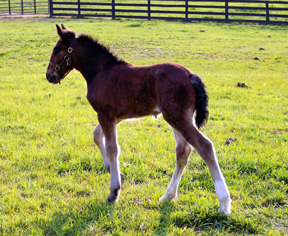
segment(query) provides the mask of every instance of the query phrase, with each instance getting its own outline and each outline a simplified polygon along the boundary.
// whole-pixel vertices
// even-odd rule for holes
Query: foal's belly
[[[122,120],[127,119],[135,119],[147,116],[154,116],[156,119],[161,112],[158,107],[159,106],[147,107],[143,108],[142,106],[137,107],[137,106],[133,109],[125,110],[121,112],[117,115],[117,118]]]

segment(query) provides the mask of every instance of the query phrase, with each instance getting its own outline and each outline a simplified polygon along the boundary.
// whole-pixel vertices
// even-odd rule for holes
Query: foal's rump
[[[164,117],[169,123],[181,122],[185,122],[192,119],[195,109],[196,111],[196,125],[200,128],[208,118],[208,96],[203,82],[200,77],[181,65],[170,63],[166,63],[164,64],[157,64],[152,66],[155,80],[155,93],[157,97],[158,106]]]

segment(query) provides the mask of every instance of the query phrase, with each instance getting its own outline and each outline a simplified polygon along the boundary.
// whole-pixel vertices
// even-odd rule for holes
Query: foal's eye
[[[55,55],[59,53],[61,50],[59,47],[55,47],[53,51],[53,52]]]

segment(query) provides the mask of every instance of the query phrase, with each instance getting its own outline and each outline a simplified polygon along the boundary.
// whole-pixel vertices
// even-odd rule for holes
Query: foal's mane
[[[90,48],[92,53],[95,50],[100,51],[98,52],[104,53],[110,57],[114,62],[121,63],[125,63],[125,61],[118,57],[110,48],[106,46],[97,39],[85,34],[81,34],[77,37],[79,41],[80,42],[81,42]]]

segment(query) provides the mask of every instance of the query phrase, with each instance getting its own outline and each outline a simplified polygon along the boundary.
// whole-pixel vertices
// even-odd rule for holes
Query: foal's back
[[[97,112],[108,110],[113,112],[112,116],[116,116],[118,120],[141,117],[149,115],[154,115],[161,112],[172,109],[176,112],[185,113],[189,109],[193,111],[195,104],[195,92],[189,77],[194,74],[189,70],[181,65],[170,63],[165,63],[148,66],[135,66],[131,64],[126,63],[109,68],[111,69],[98,74],[93,83],[88,88],[88,100]]]

